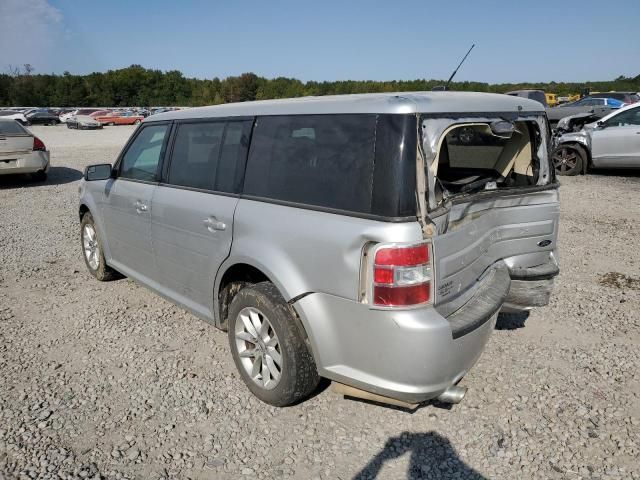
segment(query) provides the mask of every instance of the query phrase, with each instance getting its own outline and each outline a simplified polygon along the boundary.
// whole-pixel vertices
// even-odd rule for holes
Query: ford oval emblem
[[[538,246],[540,247],[544,247],[549,246],[552,242],[553,241],[546,239],[548,240],[543,240],[537,243]]]

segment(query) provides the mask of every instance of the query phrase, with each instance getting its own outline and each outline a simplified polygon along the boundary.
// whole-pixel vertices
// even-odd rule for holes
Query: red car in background
[[[111,110],[98,110],[89,114],[89,116],[97,120],[99,119],[96,117],[102,117],[107,115],[111,113]]]
[[[141,123],[144,118],[142,115],[138,115],[132,112],[110,112],[104,115],[95,116],[94,118],[98,121],[104,125],[137,125]]]

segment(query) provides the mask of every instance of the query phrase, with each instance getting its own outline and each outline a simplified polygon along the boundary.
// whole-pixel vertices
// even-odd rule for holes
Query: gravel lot
[[[462,383],[470,389],[463,403],[449,408],[430,404],[411,412],[344,399],[327,388],[300,405],[280,410],[261,403],[248,392],[234,368],[225,334],[126,279],[99,284],[87,273],[81,256],[77,210],[77,186],[84,165],[112,161],[134,128],[109,126],[102,131],[77,131],[59,127],[32,127],[51,150],[52,169],[45,185],[22,178],[0,179],[0,478],[99,478],[156,479],[255,478],[451,478],[640,479],[640,175],[601,174],[562,179],[561,250],[562,269],[551,305],[529,315],[502,317],[484,355]]]

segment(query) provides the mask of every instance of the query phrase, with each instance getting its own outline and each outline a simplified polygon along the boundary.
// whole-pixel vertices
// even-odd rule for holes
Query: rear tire
[[[99,238],[95,224],[91,213],[88,212],[83,215],[81,222],[81,229],[80,236],[82,252],[82,256],[89,271],[94,277],[100,281],[108,281],[116,279],[120,277],[119,273],[111,268],[107,265],[104,257],[101,239]]]
[[[558,175],[573,176],[577,175],[583,172],[583,169],[587,162],[587,155],[585,150],[581,146],[573,144],[565,144],[557,147],[552,154],[552,159],[555,170]]]
[[[229,310],[228,325],[228,334],[232,355],[237,368],[243,380],[251,392],[262,401],[271,405],[280,407],[290,405],[306,398],[316,389],[320,380],[312,353],[302,326],[295,314],[271,282],[264,282],[242,288],[234,297]]]

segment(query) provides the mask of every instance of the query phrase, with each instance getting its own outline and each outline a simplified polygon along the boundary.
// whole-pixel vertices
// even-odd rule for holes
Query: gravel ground
[[[483,357],[462,383],[470,389],[462,404],[447,408],[430,404],[411,412],[341,398],[327,388],[303,404],[279,410],[261,403],[248,392],[234,368],[225,334],[126,279],[99,284],[86,271],[80,254],[77,209],[77,186],[84,165],[111,161],[134,129],[110,126],[102,131],[77,131],[59,127],[32,127],[52,151],[52,169],[45,185],[22,179],[0,179],[0,477],[13,478],[221,479],[232,478],[448,478],[640,479],[640,248],[640,175],[603,174],[562,179],[561,244],[562,269],[551,305],[529,315],[502,317]]]

